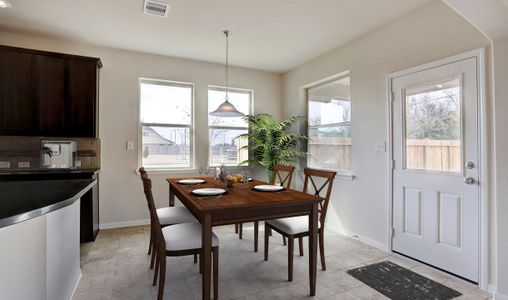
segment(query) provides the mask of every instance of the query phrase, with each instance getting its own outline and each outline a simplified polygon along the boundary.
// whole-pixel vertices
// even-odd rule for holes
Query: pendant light
[[[226,38],[226,78],[225,82],[226,92],[225,101],[214,111],[209,113],[210,115],[218,117],[237,117],[244,116],[244,114],[236,109],[234,105],[229,102],[229,61],[228,57],[229,51],[229,37],[231,33],[229,30],[224,30],[223,32]]]

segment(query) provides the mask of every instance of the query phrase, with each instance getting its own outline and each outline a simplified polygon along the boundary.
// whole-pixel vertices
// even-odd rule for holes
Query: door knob
[[[466,177],[468,178],[464,178],[464,182],[469,185],[471,185],[475,183],[475,179],[471,177]]]

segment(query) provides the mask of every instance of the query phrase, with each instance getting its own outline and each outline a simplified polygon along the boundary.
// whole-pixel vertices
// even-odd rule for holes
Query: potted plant
[[[244,120],[249,123],[250,128],[249,133],[243,134],[237,137],[239,139],[248,139],[248,144],[240,149],[248,149],[249,153],[249,159],[241,162],[240,165],[247,164],[264,169],[267,173],[268,181],[271,183],[274,177],[273,165],[292,165],[296,164],[298,158],[307,156],[306,152],[298,149],[299,144],[307,140],[307,136],[297,133],[291,131],[292,126],[301,118],[295,116],[279,122],[272,116],[268,114],[244,115]]]

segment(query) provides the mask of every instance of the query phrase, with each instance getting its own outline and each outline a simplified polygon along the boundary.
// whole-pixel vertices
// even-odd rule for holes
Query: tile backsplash
[[[77,160],[81,162],[81,166],[75,169],[100,169],[100,139],[96,138],[71,138],[49,137],[37,137],[15,136],[0,136],[0,171],[13,170],[38,170],[40,167],[40,152],[42,140],[60,140],[65,141],[67,140],[76,141],[77,147]],[[20,162],[28,162],[30,167],[17,167]]]

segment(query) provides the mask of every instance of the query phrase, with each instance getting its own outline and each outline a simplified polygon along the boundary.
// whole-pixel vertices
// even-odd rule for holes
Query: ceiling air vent
[[[144,6],[143,13],[148,15],[152,15],[162,17],[167,17],[170,7],[170,5],[166,3],[154,0],[145,0],[144,2]]]

